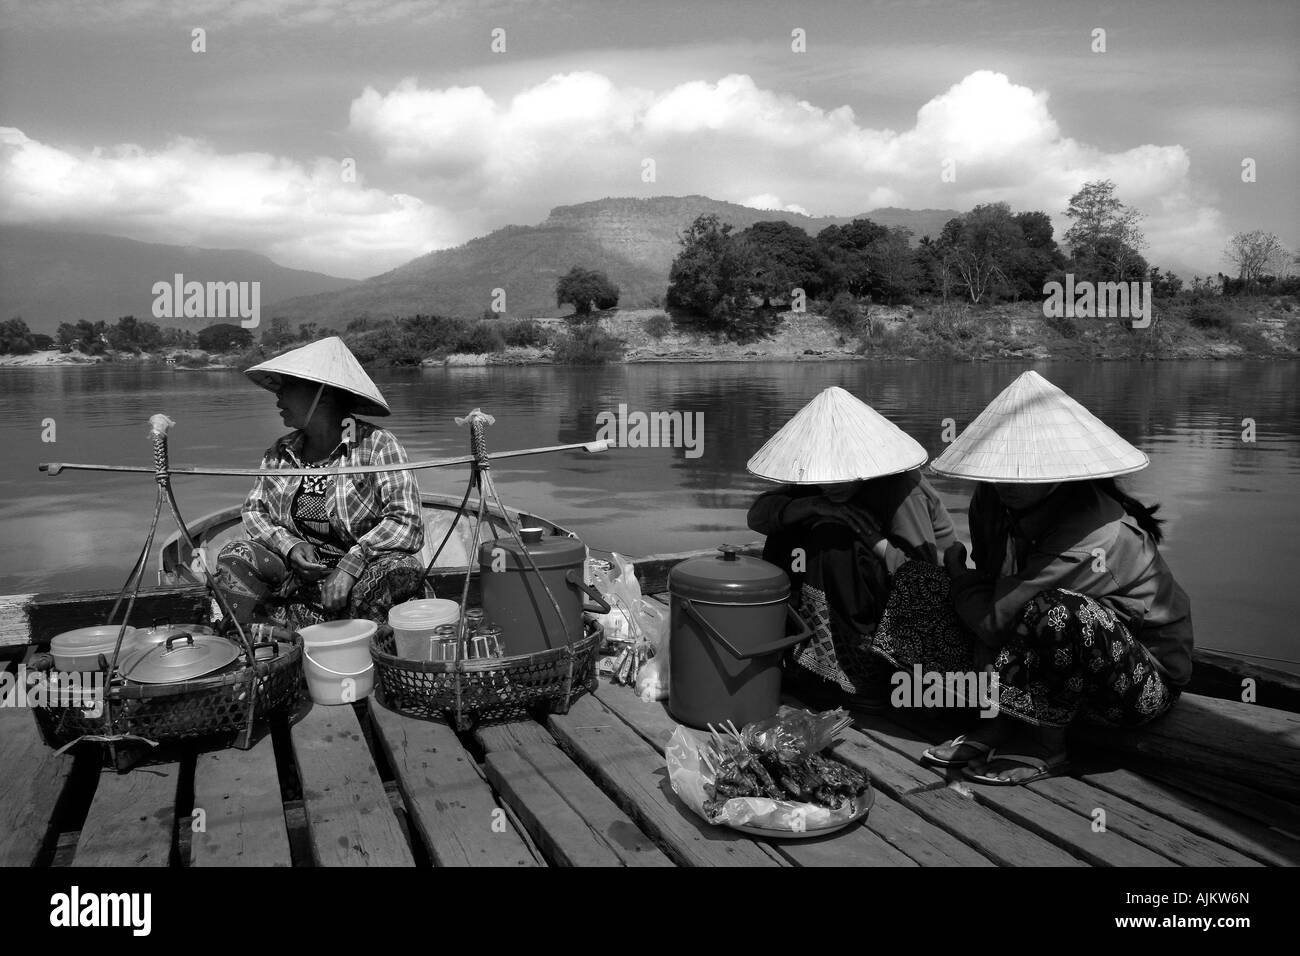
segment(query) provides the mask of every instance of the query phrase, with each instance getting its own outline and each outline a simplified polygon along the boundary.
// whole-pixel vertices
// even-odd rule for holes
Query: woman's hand
[[[944,565],[951,579],[967,572],[967,552],[964,544],[958,541],[948,547],[944,554]]]
[[[329,611],[339,611],[347,606],[352,588],[355,584],[356,580],[351,574],[341,569],[337,568],[329,574],[321,588],[322,606]]]
[[[311,544],[304,542],[295,546],[288,555],[288,561],[292,570],[296,576],[307,582],[313,582],[325,576],[328,572],[328,567],[319,561],[319,557],[315,549]]]

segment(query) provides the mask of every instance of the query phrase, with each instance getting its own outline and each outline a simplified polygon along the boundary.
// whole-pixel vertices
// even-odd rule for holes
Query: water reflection
[[[1008,363],[945,365],[922,363],[790,363],[782,364],[649,365],[600,369],[484,368],[390,371],[376,376],[395,413],[387,423],[416,458],[463,454],[469,437],[452,419],[477,406],[497,416],[488,441],[495,450],[591,441],[599,412],[629,410],[704,413],[703,456],[688,459],[683,448],[618,448],[599,456],[576,452],[498,463],[493,472],[506,503],[536,511],[571,528],[595,546],[636,554],[682,550],[751,539],[743,518],[751,498],[769,485],[745,473],[745,461],[818,391],[832,384],[847,388],[914,436],[934,458],[941,450],[944,418],[961,428],[1028,365]],[[1291,636],[1296,605],[1287,573],[1300,559],[1300,503],[1294,494],[1300,466],[1299,368],[1295,363],[1199,362],[1195,363],[1040,363],[1033,366],[1149,455],[1153,466],[1125,480],[1129,490],[1143,500],[1163,502],[1169,561],[1193,598],[1200,643],[1300,659]],[[34,468],[42,460],[148,464],[147,418],[162,410],[178,421],[171,450],[175,462],[253,466],[282,429],[271,396],[232,372],[121,367],[0,370],[0,542],[0,593],[119,585],[142,538],[154,497],[148,476],[71,473],[49,479]],[[178,478],[175,485],[186,516],[194,517],[243,500],[246,479]],[[469,469],[458,467],[420,473],[423,490],[462,494]],[[963,534],[969,487],[965,482],[933,477]],[[41,422],[48,417],[56,421],[57,443],[41,443]],[[1242,441],[1244,418],[1256,421],[1256,441]]]

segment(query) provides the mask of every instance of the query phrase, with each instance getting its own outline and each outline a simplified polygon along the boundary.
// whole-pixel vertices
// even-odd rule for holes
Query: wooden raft
[[[628,689],[604,683],[564,715],[525,716],[458,735],[447,724],[395,715],[373,698],[355,706],[309,707],[247,751],[177,752],[175,758],[119,774],[100,769],[95,753],[56,757],[39,739],[31,713],[20,708],[0,708],[0,864],[26,866],[899,866],[1290,866],[1300,863],[1300,812],[1294,787],[1295,716],[1190,697],[1155,731],[1160,744],[1137,753],[1089,739],[1075,742],[1075,775],[1015,788],[980,787],[921,763],[920,752],[953,732],[954,720],[898,710],[886,716],[862,715],[837,748],[839,758],[870,772],[876,801],[864,823],[817,840],[766,840],[707,825],[679,802],[668,783],[662,750],[676,725],[662,703],[643,703]],[[1254,745],[1242,734],[1248,716],[1279,763],[1253,776],[1242,767]],[[1221,773],[1208,773],[1217,749],[1222,751]],[[1199,769],[1193,769],[1190,747],[1200,744]]]

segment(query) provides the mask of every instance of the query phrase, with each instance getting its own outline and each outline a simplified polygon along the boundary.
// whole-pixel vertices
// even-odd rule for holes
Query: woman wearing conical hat
[[[364,618],[384,622],[390,606],[423,594],[423,568],[417,557],[424,538],[419,492],[413,471],[388,472],[330,477],[259,477],[244,504],[242,518],[248,538],[231,542],[220,551],[216,579],[235,616],[245,623],[258,618],[298,628],[333,618]],[[405,451],[391,433],[354,416],[388,416],[391,411],[378,389],[339,337],[329,337],[253,366],[245,372],[254,383],[274,393],[281,418],[293,431],[277,440],[265,454],[260,469],[357,467],[407,462]]]
[[[924,448],[898,427],[842,388],[830,387],[819,394],[766,443],[746,465],[752,474],[783,485],[758,497],[748,512],[748,527],[767,536],[763,558],[785,569],[792,579],[792,597],[814,629],[814,638],[797,656],[794,674],[817,690],[839,691],[850,706],[877,710],[887,703],[888,669],[870,653],[870,639],[888,599],[891,575],[911,559],[920,559],[941,579],[940,557],[956,543],[952,523],[940,499],[917,469],[928,457]]]
[[[931,466],[940,474],[979,482],[969,509],[975,570],[955,551],[948,562],[956,611],[976,636],[975,666],[997,671],[999,716],[926,753],[931,760],[949,766],[964,766],[967,777],[985,784],[1018,784],[1066,769],[1065,729],[1078,719],[1116,727],[1136,727],[1169,710],[1191,675],[1192,632],[1189,601],[1160,555],[1161,525],[1154,512],[1120,490],[1115,478],[1147,467],[1148,458],[1049,381],[1032,371],[1022,374],[985,409]]]

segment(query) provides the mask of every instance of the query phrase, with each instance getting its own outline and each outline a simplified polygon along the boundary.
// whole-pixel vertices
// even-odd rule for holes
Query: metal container
[[[585,548],[579,540],[566,536],[546,536],[541,528],[525,528],[520,531],[521,540],[506,538],[484,542],[479,549],[481,604],[485,617],[501,628],[504,655],[513,656],[556,648],[576,642],[584,636],[583,612],[608,613],[610,608],[596,589],[584,582]],[[548,588],[559,607],[559,616],[547,592]],[[584,604],[584,595],[590,597],[593,603]]]
[[[80,671],[96,671],[104,669],[112,659],[120,629],[119,624],[84,627],[61,633],[52,639],[50,648],[56,670],[67,672]],[[128,625],[122,640],[121,655],[125,657],[136,648],[136,629]]]
[[[675,565],[669,573],[670,611],[670,664],[669,711],[679,722],[696,728],[732,721],[737,727],[775,714],[781,700],[781,652],[810,636],[810,630],[787,603],[791,584],[785,572],[771,563],[739,554],[739,548],[723,544],[718,556],[694,558]],[[787,620],[798,625],[797,633],[787,635]]]

